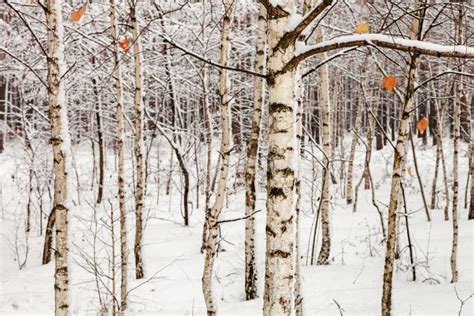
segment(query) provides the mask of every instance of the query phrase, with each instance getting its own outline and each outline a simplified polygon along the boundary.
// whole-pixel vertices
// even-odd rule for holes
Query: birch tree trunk
[[[298,144],[296,126],[296,116],[298,111],[296,90],[299,78],[296,68],[285,69],[285,62],[293,58],[295,48],[293,43],[289,43],[284,49],[277,47],[286,32],[289,19],[287,14],[278,15],[268,11],[269,67],[268,75],[269,99],[269,144],[267,182],[266,267],[265,276],[264,315],[289,315],[294,311],[295,267],[295,241],[296,227],[295,223],[296,185],[296,177],[299,161]],[[292,4],[287,4],[287,8],[292,8]]]
[[[459,143],[461,136],[461,109],[463,86],[462,78],[460,78],[460,82],[456,83],[455,97],[453,143],[454,150],[453,155],[453,193],[452,216],[452,225],[453,229],[451,258],[450,259],[451,270],[452,276],[451,283],[456,283],[458,279],[457,262],[458,231],[458,213],[459,191],[459,162],[458,164],[459,156]],[[458,17],[455,24],[455,34],[457,43],[462,43],[462,28],[463,8],[459,7]],[[463,72],[463,67],[459,65],[459,70]]]
[[[388,224],[386,253],[384,270],[382,302],[382,316],[389,316],[391,313],[391,298],[393,271],[395,252],[395,247],[397,235],[397,216],[398,202],[400,191],[400,184],[403,177],[403,166],[406,160],[406,146],[409,134],[410,122],[410,114],[413,108],[413,91],[416,74],[416,58],[412,56],[410,64],[408,80],[406,93],[395,150],[394,157],[392,176],[390,199],[388,214]]]
[[[135,121],[135,127],[134,153],[136,161],[135,168],[136,177],[135,200],[135,215],[136,219],[135,228],[135,242],[134,247],[136,280],[144,277],[142,254],[142,230],[143,228],[142,219],[144,188],[143,151],[143,107],[142,84],[143,80],[142,63],[142,57],[139,33],[140,35],[139,28],[137,21],[136,10],[137,1],[130,4],[132,30],[133,38],[134,61],[135,65],[135,92],[134,99]]]
[[[453,154],[453,187],[452,222],[453,231],[452,240],[452,247],[450,260],[451,272],[452,276],[451,283],[456,283],[458,279],[457,262],[458,229],[458,207],[459,193],[458,195],[459,187],[459,165],[458,161],[459,153],[459,143],[461,134],[460,131],[460,117],[461,107],[460,94],[462,89],[461,87],[461,83],[457,83],[456,94],[454,113],[454,132],[453,145],[454,149]]]
[[[257,158],[263,105],[264,99],[264,79],[259,77],[255,77],[254,90],[254,111],[252,119],[252,126],[247,146],[247,161],[245,169],[246,189],[246,210],[245,214],[247,217],[245,221],[245,288],[246,300],[250,300],[257,297],[257,276],[255,252],[255,217],[251,215],[255,212],[256,192],[255,178],[257,166]],[[255,67],[256,72],[265,73],[266,52],[266,37],[267,27],[265,15],[266,11],[264,6],[260,4],[258,19],[257,34],[257,41]]]
[[[358,99],[357,107],[355,114],[355,122],[353,135],[350,152],[348,160],[348,168],[346,190],[346,200],[347,204],[352,204],[353,198],[353,169],[355,156],[355,152],[357,145],[358,141],[357,134],[360,134],[360,131],[364,106],[364,102],[361,96]],[[365,71],[362,72],[365,73]]]
[[[98,187],[96,203],[98,204],[102,202],[104,182],[105,156],[105,152],[104,143],[102,118],[101,114],[102,108],[102,102],[99,93],[97,85],[97,79],[95,76],[92,78],[93,90],[94,94],[96,98],[95,100],[96,104],[95,109],[95,119],[97,126],[97,131],[99,155],[98,182]],[[92,59],[92,63],[94,70],[96,66],[95,55]]]
[[[212,286],[212,282],[213,268],[218,246],[218,222],[219,216],[222,210],[227,190],[227,181],[229,169],[230,157],[230,152],[232,147],[231,122],[231,107],[234,99],[230,96],[231,87],[227,69],[221,69],[219,84],[219,92],[221,103],[221,128],[222,134],[220,148],[221,162],[218,166],[220,170],[216,199],[212,208],[208,211],[207,220],[207,240],[205,246],[205,256],[204,269],[202,279],[202,288],[204,297],[206,304],[208,316],[215,315],[217,311],[217,307]],[[224,8],[225,11],[223,21],[223,25],[221,37],[220,64],[226,66],[229,62],[230,50],[231,46],[230,39],[230,34],[232,26],[232,17],[235,0],[226,0]]]
[[[117,29],[117,22],[115,4],[115,0],[110,0],[110,12],[112,44],[112,50],[114,71],[113,72],[116,104],[117,134],[116,146],[118,173],[118,192],[120,215],[120,225],[121,275],[121,285],[120,289],[121,293],[120,311],[124,311],[127,306],[126,295],[127,297],[127,252],[126,219],[125,196],[124,162],[124,117],[122,105],[123,101],[122,92],[122,84],[120,63],[119,59]]]
[[[471,100],[467,102],[471,102],[471,109],[470,107],[471,112],[470,125],[470,138],[471,136],[470,145],[470,176],[471,180],[470,187],[470,202],[468,220],[474,219],[474,94],[471,95]]]
[[[60,0],[48,0],[46,4],[47,7],[45,11],[48,30],[47,34],[48,40],[47,50],[48,54],[47,64],[48,70],[48,92],[49,114],[51,129],[51,141],[53,149],[53,161],[54,193],[53,206],[54,218],[53,222],[56,228],[55,265],[55,315],[67,315],[69,310],[68,295],[68,212],[70,208],[69,186],[71,163],[71,146],[68,126],[67,107],[63,82],[61,77],[65,72],[64,50],[63,43],[63,26]]]
[[[391,303],[393,271],[395,255],[395,249],[397,238],[397,212],[400,192],[400,188],[404,175],[404,167],[406,163],[407,143],[410,132],[410,113],[412,112],[414,104],[414,87],[416,79],[417,57],[420,55],[416,53],[409,58],[409,65],[406,91],[399,128],[394,155],[391,186],[390,199],[388,211],[388,221],[386,250],[383,280],[383,288],[381,306],[381,312],[382,316],[389,316],[391,313]],[[421,9],[416,15],[413,20],[411,27],[411,37],[414,39],[420,39],[425,10]],[[417,5],[421,4],[417,0]]]
[[[205,202],[204,215],[205,219],[203,225],[202,238],[201,249],[201,253],[203,253],[206,247],[207,237],[207,216],[209,212],[210,207],[211,187],[211,180],[212,158],[212,142],[213,132],[212,115],[210,107],[208,94],[209,88],[209,81],[208,70],[205,64],[203,70],[203,85],[204,103],[206,120],[207,142],[206,172],[205,187]]]
[[[435,97],[434,101],[434,105],[436,109],[436,135],[435,133],[437,148],[437,156],[439,153],[439,158],[441,162],[445,195],[445,201],[446,199],[444,210],[444,218],[446,221],[449,220],[449,191],[447,175],[447,170],[444,156],[443,143],[444,143],[443,138],[444,129],[443,127],[444,115],[444,111],[442,107],[440,107],[438,102]],[[432,91],[436,91],[433,82],[432,84]],[[435,184],[433,184],[434,189]]]
[[[331,128],[330,123],[330,108],[331,108],[329,92],[329,77],[327,64],[323,64],[319,69],[319,74],[321,86],[321,102],[322,140],[323,150],[325,154],[323,157],[323,164],[325,168],[322,179],[321,204],[320,212],[321,216],[322,241],[317,263],[319,265],[324,265],[328,264],[328,260],[330,253],[331,240],[330,236],[329,207],[329,193],[331,181],[330,177],[329,160],[328,158],[331,150],[330,137]],[[318,42],[323,41],[323,32],[320,26],[316,30],[316,37]],[[321,55],[323,60],[327,58],[327,54],[325,53]]]

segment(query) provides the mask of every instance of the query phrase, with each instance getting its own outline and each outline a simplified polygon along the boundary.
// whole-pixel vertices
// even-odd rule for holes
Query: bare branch
[[[178,50],[182,51],[185,55],[189,55],[210,65],[218,68],[233,71],[244,73],[262,78],[266,79],[268,75],[259,73],[250,70],[226,66],[220,64],[212,61],[211,60],[200,55],[190,51],[179,45],[175,43],[168,38],[164,38],[164,41],[168,43]]]
[[[12,58],[16,60],[30,70],[39,80],[47,89],[48,87],[48,85],[46,83],[32,67],[24,61],[17,57],[13,54],[6,50],[5,48],[1,47],[0,46],[0,50],[4,52]]]

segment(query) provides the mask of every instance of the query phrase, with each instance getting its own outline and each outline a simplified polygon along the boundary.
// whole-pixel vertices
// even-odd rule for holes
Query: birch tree
[[[230,93],[230,82],[227,69],[221,69],[219,81],[219,88],[221,121],[220,126],[222,132],[219,153],[221,156],[221,162],[219,166],[219,178],[215,201],[206,218],[207,222],[207,240],[205,244],[205,256],[204,269],[202,279],[202,288],[208,315],[215,315],[217,311],[216,301],[212,283],[213,269],[218,246],[218,241],[219,225],[218,220],[221,213],[226,195],[230,160],[230,153],[232,146],[231,123],[231,110],[233,99]],[[226,66],[229,62],[231,45],[230,40],[230,36],[233,18],[234,0],[226,0],[224,7],[224,13],[221,37],[220,56],[220,64]]]
[[[264,315],[288,315],[294,312],[294,302],[293,293],[295,282],[295,245],[296,233],[295,228],[296,180],[295,173],[298,167],[299,154],[297,150],[296,123],[297,104],[295,92],[299,78],[298,65],[308,57],[334,49],[365,45],[369,44],[409,52],[437,56],[474,58],[474,50],[459,46],[448,49],[444,46],[432,44],[428,45],[416,40],[408,40],[381,34],[367,34],[343,36],[309,46],[299,46],[297,51],[294,46],[300,34],[326,9],[332,5],[332,1],[320,1],[303,17],[297,17],[295,11],[295,1],[279,1],[277,6],[267,0],[260,0],[267,10],[269,54],[267,80],[269,91],[269,110],[270,116],[268,145],[269,143],[267,196],[266,253],[264,309]],[[399,135],[400,141],[396,155],[404,157],[404,150],[408,120]],[[398,182],[400,175],[394,167],[394,177]],[[403,116],[409,118],[409,112]]]
[[[245,204],[246,208],[245,233],[245,287],[246,299],[250,300],[257,297],[257,276],[255,252],[255,219],[253,215],[256,210],[255,206],[256,200],[256,179],[257,159],[262,113],[262,108],[264,101],[264,86],[265,82],[263,78],[255,77],[254,90],[254,105],[251,130],[247,145],[247,157],[245,173],[246,183],[246,199]],[[260,4],[258,18],[255,68],[256,72],[264,73],[265,69],[266,47],[266,37],[267,27],[265,13],[265,7]]]
[[[52,211],[55,215],[55,226],[56,232],[55,237],[56,241],[55,252],[55,315],[67,315],[69,311],[68,262],[68,212],[71,207],[69,192],[71,161],[71,148],[68,123],[66,98],[62,77],[66,71],[65,66],[63,39],[64,35],[61,6],[60,0],[47,0],[45,9],[46,19],[48,29],[47,36],[47,49],[48,57],[47,61],[48,73],[47,79],[48,87],[49,116],[51,129],[51,142],[53,149],[53,160],[54,194]]]
[[[120,258],[121,282],[120,291],[121,295],[120,310],[124,311],[127,306],[127,256],[128,258],[127,249],[126,222],[125,189],[124,166],[124,120],[123,107],[122,86],[121,71],[118,48],[117,14],[114,0],[110,0],[110,6],[109,10],[111,26],[112,46],[113,75],[115,92],[116,112],[116,118],[117,122],[116,131],[116,156],[118,168],[117,177],[118,175],[118,195],[120,214]]]
[[[330,231],[329,207],[330,187],[331,186],[329,163],[330,165],[329,157],[331,150],[331,144],[330,133],[331,129],[330,118],[330,114],[331,108],[329,90],[329,77],[327,64],[323,64],[319,69],[319,75],[321,88],[321,97],[320,101],[321,107],[322,137],[322,142],[324,154],[323,159],[324,171],[323,171],[321,195],[321,205],[320,209],[321,217],[322,239],[321,248],[318,258],[318,264],[322,265],[327,264],[330,253],[331,240]],[[322,42],[324,37],[323,29],[319,26],[316,30],[316,38],[318,42]],[[321,56],[323,60],[327,58],[327,54],[322,52]]]
[[[461,137],[461,106],[463,89],[462,80],[456,84],[455,93],[453,142],[453,191],[452,214],[452,225],[453,229],[452,236],[452,245],[450,262],[451,268],[451,283],[455,283],[458,281],[457,260],[458,232],[458,213],[459,191],[459,144]],[[462,42],[462,28],[463,8],[461,5],[458,10],[458,16],[455,22],[455,35],[457,44]],[[462,65],[459,70],[462,72]]]
[[[470,179],[471,177],[470,184],[470,197],[469,212],[468,219],[470,220],[474,219],[474,105],[474,94],[471,94],[471,99],[467,102],[471,102],[471,111],[470,132],[470,136],[471,138],[469,150],[470,152]]]
[[[136,8],[138,0],[133,3],[130,3],[130,10],[133,38],[134,59],[135,67],[135,92],[134,99],[135,121],[135,133],[134,152],[136,161],[135,168],[136,179],[135,198],[135,214],[136,218],[135,229],[135,242],[134,249],[135,261],[136,279],[142,279],[144,274],[143,270],[142,251],[142,233],[143,225],[142,220],[144,187],[143,152],[143,118],[142,83],[143,79],[142,68],[142,60],[140,40],[139,36],[140,34],[137,18]]]

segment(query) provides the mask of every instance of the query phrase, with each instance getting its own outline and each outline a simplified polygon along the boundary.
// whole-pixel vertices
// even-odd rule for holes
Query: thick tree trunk
[[[68,294],[68,212],[70,208],[69,187],[69,178],[71,163],[71,147],[68,127],[67,106],[64,87],[61,77],[65,72],[63,40],[63,26],[60,0],[47,0],[46,18],[48,29],[48,92],[49,116],[51,127],[51,141],[53,149],[53,171],[54,179],[53,222],[56,228],[55,265],[55,315],[67,315],[69,309]]]
[[[245,169],[246,189],[246,210],[245,214],[247,217],[245,221],[245,288],[246,300],[250,300],[257,297],[257,276],[255,252],[255,217],[251,215],[256,211],[255,207],[256,197],[256,177],[258,146],[259,142],[262,113],[262,108],[264,100],[264,78],[255,77],[254,90],[254,111],[252,121],[252,126],[247,146],[247,160]],[[265,15],[266,11],[264,6],[260,4],[258,20],[257,39],[255,70],[260,73],[264,73],[265,69],[266,56],[265,52],[266,48],[266,36],[267,28]]]
[[[121,272],[121,284],[120,289],[121,295],[120,310],[122,311],[126,310],[127,304],[127,247],[126,224],[125,191],[124,164],[124,117],[122,105],[123,101],[122,92],[122,85],[120,63],[118,53],[117,22],[115,4],[115,0],[110,0],[110,12],[112,44],[113,65],[114,69],[113,73],[115,93],[117,127],[117,136],[116,145],[118,172],[118,192],[120,215],[120,226]]]
[[[202,279],[202,288],[207,310],[208,316],[215,315],[217,311],[217,306],[212,285],[213,268],[218,246],[219,216],[222,210],[227,190],[227,184],[230,160],[230,152],[232,147],[231,122],[231,107],[233,102],[233,98],[230,94],[231,90],[227,69],[221,69],[219,84],[219,92],[221,103],[221,130],[222,134],[220,148],[221,162],[218,166],[220,170],[216,198],[214,204],[207,214],[207,239],[205,247],[205,256],[204,269]],[[234,4],[235,0],[226,0],[221,41],[220,65],[228,65],[230,52],[230,34],[232,26],[232,19]]]
[[[136,161],[135,168],[136,179],[135,196],[135,215],[136,219],[135,228],[135,242],[134,247],[136,280],[144,277],[142,254],[142,242],[143,228],[142,217],[144,198],[143,147],[143,122],[142,77],[142,58],[139,34],[140,34],[139,27],[137,22],[136,1],[134,4],[130,4],[134,54],[135,72],[135,93],[134,97],[135,127],[134,153]]]
[[[264,307],[264,315],[290,315],[294,310],[295,268],[296,200],[296,177],[299,161],[298,143],[296,127],[297,103],[296,88],[299,80],[299,76],[296,69],[284,69],[285,61],[290,60],[294,55],[294,45],[290,43],[284,50],[276,48],[287,29],[289,19],[288,15],[276,16],[268,13],[269,59],[269,77],[268,81],[269,91],[269,144],[267,182],[266,265],[265,278]]]

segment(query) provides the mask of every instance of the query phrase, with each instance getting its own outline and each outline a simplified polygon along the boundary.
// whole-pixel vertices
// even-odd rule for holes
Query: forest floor
[[[332,230],[331,264],[326,266],[307,265],[307,251],[311,228],[318,205],[320,178],[314,181],[309,155],[303,166],[303,211],[301,216],[300,249],[302,260],[302,281],[305,311],[307,315],[379,315],[385,247],[378,214],[371,201],[371,193],[361,185],[356,214],[341,196],[340,183],[333,187],[330,211]],[[144,237],[145,280],[134,281],[133,256],[134,225],[132,183],[128,185],[129,269],[129,315],[202,315],[206,311],[201,289],[203,256],[200,252],[203,217],[203,195],[199,209],[192,211],[190,227],[184,227],[180,209],[180,195],[176,188],[180,177],[175,176],[171,195],[165,195],[167,173],[163,172],[156,178],[156,170],[150,169],[145,207],[147,220]],[[453,222],[444,220],[443,211],[445,200],[441,169],[438,178],[437,209],[431,210],[432,222],[427,222],[414,167],[411,176],[407,174],[405,184],[407,207],[416,271],[416,282],[412,278],[412,268],[410,264],[405,221],[402,216],[399,227],[399,245],[400,255],[394,275],[393,310],[395,315],[458,315],[462,301],[474,293],[473,258],[474,221],[467,221],[467,211],[464,207],[465,192],[468,170],[467,145],[462,144],[460,154],[460,188],[458,269],[460,282],[451,285],[450,259]],[[15,315],[52,314],[54,309],[54,262],[41,266],[43,235],[39,235],[37,210],[32,213],[32,230],[28,237],[28,257],[25,265],[20,271],[19,266],[25,255],[24,223],[28,192],[28,165],[24,153],[15,146],[10,146],[0,157],[1,220],[0,253],[1,258],[0,285],[0,315]],[[101,293],[100,298],[104,302],[110,299],[106,288],[110,289],[110,211],[113,204],[116,219],[118,214],[115,199],[114,158],[109,159],[104,204],[94,208],[91,187],[91,151],[80,146],[74,154],[76,168],[74,178],[81,177],[81,190],[79,195],[75,188],[71,191],[75,205],[70,211],[70,304],[72,313],[96,315],[99,308],[98,287]],[[221,224],[221,250],[216,261],[214,283],[217,295],[219,315],[260,315],[262,307],[264,267],[264,237],[265,216],[262,192],[258,198],[257,229],[257,258],[259,277],[259,298],[252,301],[244,301],[244,221],[238,221]],[[376,200],[384,214],[385,222],[390,190],[390,176],[392,149],[388,145],[383,151],[373,151],[371,168],[376,190]],[[422,146],[418,139],[417,153],[425,193],[429,204],[436,155],[434,146]],[[227,220],[244,216],[244,188],[233,189],[231,181],[229,186],[230,196],[222,216]],[[359,145],[355,166],[354,187],[360,179],[365,152]],[[474,315],[474,297],[463,306],[462,315]],[[449,179],[452,174],[452,158],[450,152],[446,158]],[[333,168],[338,182],[339,163]],[[117,220],[114,227],[117,241],[119,228]],[[413,165],[411,150],[407,164]],[[449,152],[447,139],[444,155]],[[192,183],[199,179],[194,172]],[[452,197],[452,184],[450,178],[449,189]],[[115,291],[119,293],[119,277]],[[129,160],[128,171],[133,170]],[[31,203],[37,208],[37,199]],[[118,243],[114,253],[119,254]],[[161,187],[158,197],[156,187]]]

